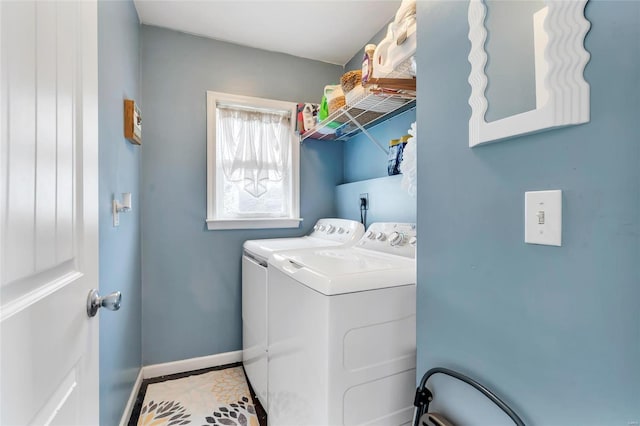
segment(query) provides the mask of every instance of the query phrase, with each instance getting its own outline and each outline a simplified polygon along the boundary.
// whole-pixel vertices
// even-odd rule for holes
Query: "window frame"
[[[208,230],[255,229],[280,228],[298,228],[303,219],[300,218],[299,143],[295,129],[296,123],[297,103],[210,91],[207,91],[207,214],[206,221]],[[219,103],[229,104],[253,108],[261,108],[273,110],[290,111],[291,175],[290,216],[281,218],[245,218],[225,219],[217,217],[216,210],[216,193],[217,189],[216,172],[216,141],[217,129],[216,110]]]

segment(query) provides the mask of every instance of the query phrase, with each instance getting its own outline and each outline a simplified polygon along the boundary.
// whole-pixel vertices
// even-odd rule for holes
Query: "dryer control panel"
[[[312,232],[308,236],[345,243],[350,242],[354,243],[360,239],[364,233],[364,228],[362,224],[356,221],[344,219],[332,218],[324,218],[317,221],[312,230]]]
[[[415,223],[388,223],[380,222],[371,224],[364,235],[357,244],[357,247],[398,255],[411,258],[415,258],[415,253],[417,242],[417,235]]]

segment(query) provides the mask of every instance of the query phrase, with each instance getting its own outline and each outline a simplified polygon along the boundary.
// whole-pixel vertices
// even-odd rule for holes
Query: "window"
[[[208,91],[207,97],[207,229],[286,228],[299,226],[299,148],[295,134],[296,103],[233,95]]]

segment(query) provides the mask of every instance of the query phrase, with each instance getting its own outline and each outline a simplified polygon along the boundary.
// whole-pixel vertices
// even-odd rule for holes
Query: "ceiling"
[[[144,24],[157,26],[265,50],[285,53],[296,56],[344,66],[370,39],[393,18],[401,0],[261,0],[134,0],[140,21]]]

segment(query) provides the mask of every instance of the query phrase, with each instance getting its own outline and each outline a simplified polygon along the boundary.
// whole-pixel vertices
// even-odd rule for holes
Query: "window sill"
[[[273,219],[233,219],[229,220],[211,219],[206,219],[208,230],[222,230],[245,229],[257,229],[280,228],[298,228],[302,218],[277,218]]]

